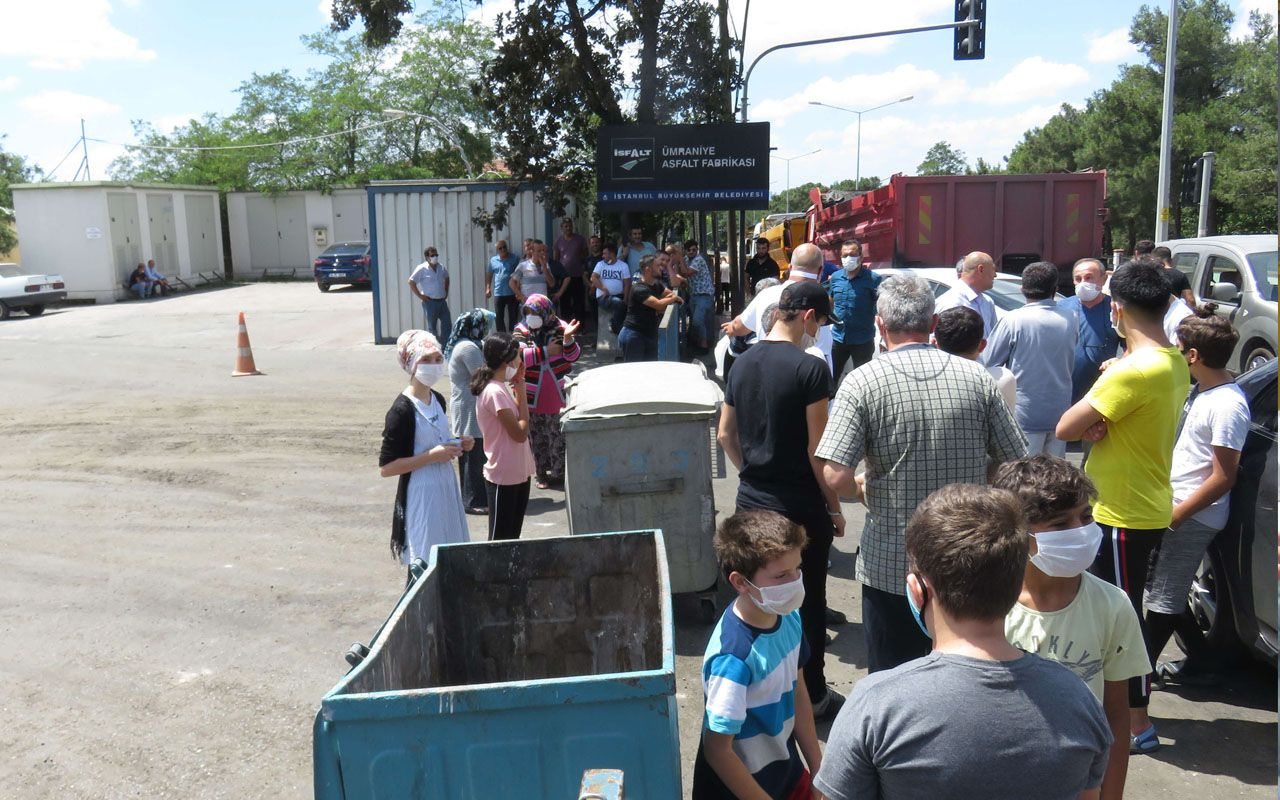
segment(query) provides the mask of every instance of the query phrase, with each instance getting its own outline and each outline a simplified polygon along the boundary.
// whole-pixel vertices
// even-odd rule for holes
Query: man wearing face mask
[[[831,301],[815,279],[783,284],[774,323],[768,335],[738,358],[729,376],[717,437],[727,456],[739,468],[738,511],[757,509],[776,511],[804,528],[809,542],[802,555],[805,598],[800,610],[802,626],[812,654],[804,668],[805,683],[817,719],[833,717],[844,698],[827,686],[824,671],[827,561],[833,537],[844,535],[844,519],[838,498],[821,483],[822,464],[813,453],[826,423],[828,403],[834,389],[826,364],[803,351],[809,341],[828,320]]]
[[[738,337],[750,337],[748,347],[758,339],[763,328],[762,317],[764,311],[771,305],[778,303],[783,292],[787,287],[804,282],[811,282],[820,288],[818,283],[822,262],[821,249],[810,243],[804,243],[794,249],[791,256],[791,266],[787,281],[759,291],[741,314],[720,327],[726,335]],[[805,347],[815,344],[821,350],[830,370],[833,340],[831,326],[824,323],[815,336],[813,342],[806,343]]]
[[[854,370],[870,361],[873,355],[875,306],[881,276],[861,264],[861,247],[855,240],[847,240],[841,243],[841,270],[831,275],[828,284],[828,292],[832,298],[833,316],[842,324],[832,329],[832,360],[834,376],[838,385],[846,364],[852,358]]]
[[[1074,314],[1077,324],[1077,336],[1072,374],[1072,404],[1077,403],[1097,381],[1100,365],[1115,357],[1119,344],[1119,337],[1111,325],[1111,298],[1103,293],[1101,289],[1104,279],[1104,270],[1101,262],[1093,258],[1085,258],[1076,262],[1073,269],[1074,296],[1059,301],[1059,308]]]
[[[411,273],[408,280],[412,292],[421,300],[426,322],[426,329],[440,341],[447,341],[452,331],[452,324],[448,302],[450,283],[449,270],[439,262],[437,249],[433,246],[425,248],[424,255],[425,261],[418,265]]]
[[[1149,671],[1139,620],[1123,591],[1085,571],[1092,563],[1102,539],[1102,531],[1092,518],[1091,506],[1097,495],[1096,488],[1085,474],[1064,459],[1038,454],[1004,464],[998,472],[991,486],[1010,491],[1019,498],[1030,531],[1030,554],[1019,599],[1005,618],[1005,633],[1011,645],[1064,665],[1082,679],[1103,706],[1114,739],[1100,796],[1106,800],[1122,798],[1129,757],[1128,681]]]

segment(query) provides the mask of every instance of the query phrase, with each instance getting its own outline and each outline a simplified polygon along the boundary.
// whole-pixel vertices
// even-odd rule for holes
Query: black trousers
[[[482,438],[476,438],[471,451],[464,451],[459,458],[458,465],[461,493],[464,504],[467,508],[483,508],[488,506],[487,491],[483,472],[483,468],[486,461],[486,455],[483,449],[483,442]]]
[[[494,297],[496,320],[498,331],[507,332],[513,330],[518,319],[519,304],[515,297],[511,295]]]
[[[859,344],[849,344],[838,342],[832,342],[832,357],[835,380],[838,385],[842,377],[846,363],[851,358],[853,363],[852,369],[856,369],[872,359],[874,352],[874,340]]]
[[[1151,643],[1151,635],[1146,623],[1142,607],[1143,595],[1150,569],[1158,553],[1165,529],[1135,529],[1114,527],[1099,523],[1104,533],[1103,543],[1090,570],[1094,575],[1121,588],[1129,598],[1138,616],[1140,627],[1145,643]],[[1150,704],[1151,674],[1129,679],[1129,699],[1131,708],[1145,708]],[[1148,663],[1157,654],[1148,652]]]
[[[811,655],[802,670],[811,702],[820,702],[828,690],[825,675],[826,626],[825,615],[827,604],[827,565],[834,536],[834,526],[824,504],[819,502],[815,509],[806,509],[798,513],[784,512],[786,517],[805,529],[808,543],[802,551],[802,578],[805,594],[800,610],[802,628]],[[736,510],[741,511],[753,508],[739,503]]]
[[[523,483],[510,485],[497,485],[485,480],[489,510],[489,541],[499,540],[519,539],[530,495],[530,480],[526,479]]]
[[[883,591],[864,584],[862,588],[862,621],[868,657],[868,672],[875,672],[890,669],[911,660],[928,655],[932,648],[932,642],[920,629],[915,621],[905,596]]]
[[[568,286],[559,301],[558,316],[565,321],[578,321],[585,325],[586,312],[585,307],[585,285],[582,277],[567,277]]]

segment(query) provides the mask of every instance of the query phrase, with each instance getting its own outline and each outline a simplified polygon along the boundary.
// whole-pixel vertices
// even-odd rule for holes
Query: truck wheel
[[[330,284],[325,283],[321,281],[317,280],[317,285],[319,289],[323,293],[330,291]]]
[[[1241,361],[1241,370],[1246,371],[1254,368],[1276,357],[1269,347],[1264,344],[1257,344],[1247,350]]]
[[[10,318],[11,312],[10,308],[2,302],[0,302],[0,320],[6,320]]]
[[[41,315],[45,310],[45,306],[40,304],[23,307],[26,315],[34,317]]]

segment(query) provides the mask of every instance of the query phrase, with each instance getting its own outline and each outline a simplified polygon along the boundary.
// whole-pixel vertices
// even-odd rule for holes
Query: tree
[[[945,141],[939,141],[930,147],[923,160],[916,168],[916,175],[963,175],[968,168],[965,154]]]
[[[11,185],[38,180],[42,174],[41,170],[33,165],[28,165],[23,157],[13,153],[6,152],[3,148],[4,136],[0,134],[0,254],[7,253],[18,244],[16,233],[10,225],[12,221],[13,197]]]

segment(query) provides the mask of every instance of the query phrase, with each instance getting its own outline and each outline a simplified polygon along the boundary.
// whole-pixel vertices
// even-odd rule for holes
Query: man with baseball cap
[[[833,380],[825,362],[805,352],[831,314],[830,298],[815,279],[785,284],[777,303],[776,317],[770,332],[738,358],[728,380],[718,435],[719,442],[740,473],[736,510],[763,509],[778,512],[805,528],[809,544],[802,552],[802,576],[805,595],[799,612],[811,655],[803,668],[816,719],[833,718],[845,698],[827,686],[824,673],[827,562],[833,537],[844,534],[844,522],[838,497],[822,481],[822,462],[813,455],[826,424],[828,403],[834,393]]]

